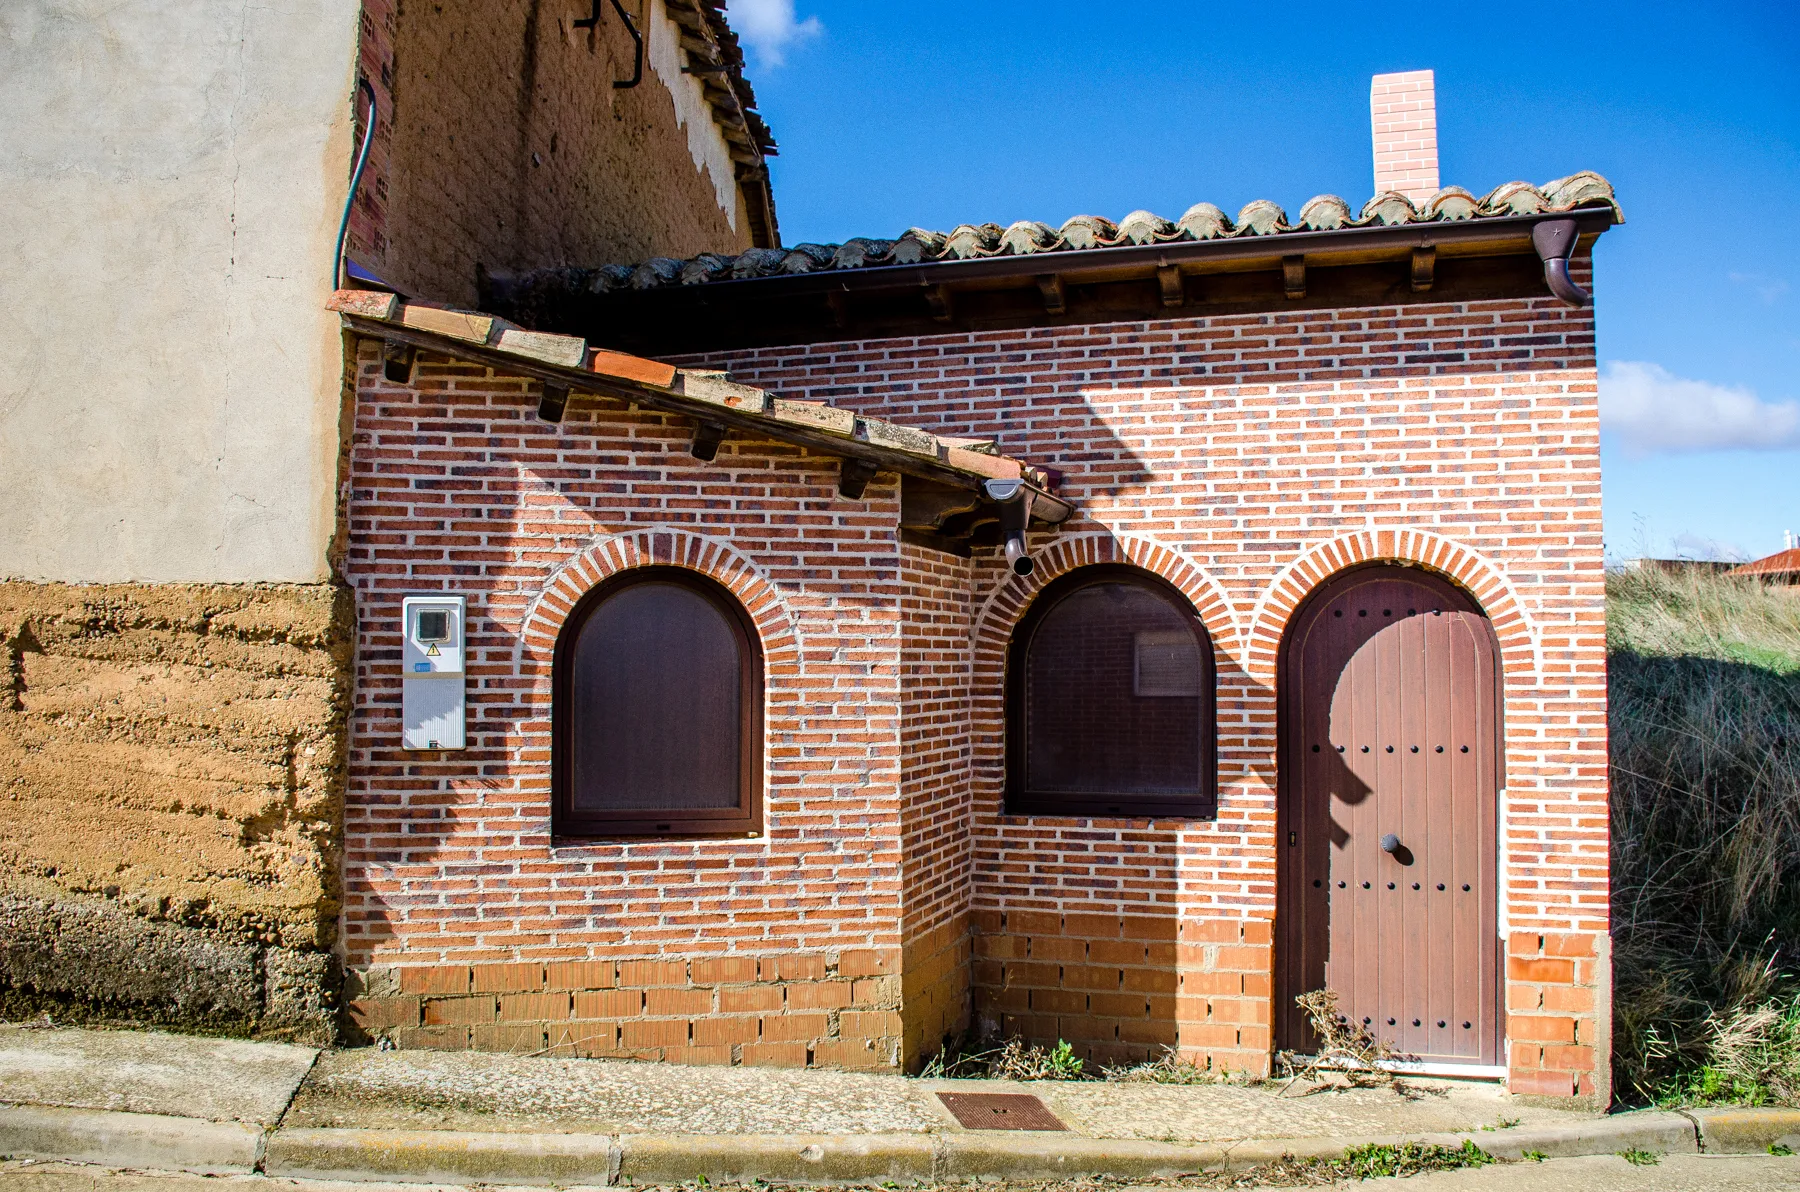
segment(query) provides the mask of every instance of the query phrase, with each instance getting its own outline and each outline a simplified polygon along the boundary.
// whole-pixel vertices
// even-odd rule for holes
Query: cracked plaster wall
[[[10,516],[0,540],[0,576],[60,581],[321,581],[328,577],[342,374],[338,320],[323,310],[350,159],[350,105],[358,30],[358,0],[292,0],[279,6],[214,0],[122,5],[95,0],[7,0],[0,11],[0,255],[0,300],[9,314],[0,342],[0,499]]]
[[[353,611],[347,590],[335,585],[72,585],[0,582],[0,847],[0,1014],[48,1009],[58,1017],[117,1018],[320,1039],[332,1030],[348,669]]]

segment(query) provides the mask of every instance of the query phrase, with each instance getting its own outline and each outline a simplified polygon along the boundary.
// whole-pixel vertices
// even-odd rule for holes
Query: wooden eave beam
[[[683,298],[722,299],[733,293],[788,294],[839,288],[850,290],[915,289],[947,285],[963,288],[1034,284],[1036,276],[1053,270],[1065,286],[1153,275],[1158,266],[1176,265],[1185,273],[1244,272],[1279,269],[1284,258],[1299,255],[1313,267],[1409,260],[1413,248],[1430,244],[1438,256],[1535,254],[1530,241],[1531,226],[1548,218],[1575,218],[1585,239],[1612,227],[1613,217],[1609,208],[1584,208],[1571,212],[1310,232],[1000,256],[723,280],[681,288]]]
[[[1435,281],[1436,251],[1435,246],[1427,245],[1412,249],[1410,279],[1410,289],[1416,293],[1430,291]]]
[[[1284,296],[1292,301],[1306,297],[1306,257],[1300,253],[1283,257],[1281,262]]]
[[[1157,267],[1157,276],[1162,302],[1165,307],[1180,307],[1185,301],[1185,285],[1179,265],[1168,264]]]
[[[744,432],[751,437],[785,442],[842,460],[853,459],[871,465],[874,470],[911,475],[979,493],[986,477],[956,469],[940,460],[749,413],[654,386],[582,370],[540,363],[475,342],[344,312],[341,316],[356,335],[384,342],[402,344],[493,368],[497,373],[532,378],[548,385],[633,403],[659,412],[674,414]],[[1071,504],[1028,483],[1034,496],[1033,519],[1050,525],[1062,522],[1074,513]]]

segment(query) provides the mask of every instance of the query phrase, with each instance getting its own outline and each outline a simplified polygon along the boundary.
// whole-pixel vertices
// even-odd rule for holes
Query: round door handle
[[[1380,846],[1383,851],[1392,854],[1396,854],[1401,846],[1399,838],[1395,834],[1389,833],[1381,837]]]

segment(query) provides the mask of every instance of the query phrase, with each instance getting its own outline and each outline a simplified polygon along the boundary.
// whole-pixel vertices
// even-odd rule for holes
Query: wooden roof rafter
[[[913,489],[938,494],[917,529],[945,538],[967,538],[977,526],[998,520],[998,503],[988,495],[988,481],[1020,481],[1029,492],[1032,521],[1053,526],[1071,517],[1074,507],[1054,493],[1061,475],[1000,454],[991,442],[947,437],[822,403],[784,399],[760,388],[736,383],[723,372],[679,368],[656,360],[591,347],[581,338],[528,331],[493,315],[403,301],[392,292],[336,291],[328,303],[353,334],[380,341],[397,381],[410,372],[412,352],[426,350],[542,382],[545,391],[538,414],[548,421],[561,421],[573,394],[592,394],[695,420],[695,457],[710,460],[724,436],[733,431],[792,444],[840,459],[839,496],[857,500],[874,474],[887,471],[917,481]],[[902,521],[924,507],[912,500]]]

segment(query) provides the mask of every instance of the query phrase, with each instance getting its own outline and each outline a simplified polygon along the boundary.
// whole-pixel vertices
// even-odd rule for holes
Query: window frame
[[[1216,662],[1210,634],[1191,602],[1180,590],[1157,574],[1128,564],[1094,564],[1066,573],[1045,586],[1015,626],[1007,646],[1005,676],[1005,770],[1003,814],[1017,816],[1053,816],[1094,819],[1211,819],[1217,816],[1217,703]],[[1069,597],[1092,585],[1120,582],[1134,584],[1162,598],[1188,617],[1200,650],[1200,789],[1190,796],[1112,796],[1096,793],[1033,792],[1025,789],[1028,720],[1026,702],[1025,662],[1035,633],[1052,610]]]
[[[558,635],[553,656],[551,725],[552,737],[552,838],[579,841],[607,838],[642,838],[661,839],[724,836],[762,836],[763,772],[764,667],[760,636],[742,603],[725,586],[697,572],[674,566],[637,567],[614,575],[586,592],[571,610]],[[737,808],[592,811],[574,808],[573,684],[575,644],[590,617],[624,589],[648,583],[674,583],[695,592],[724,614],[739,647],[739,802]]]

